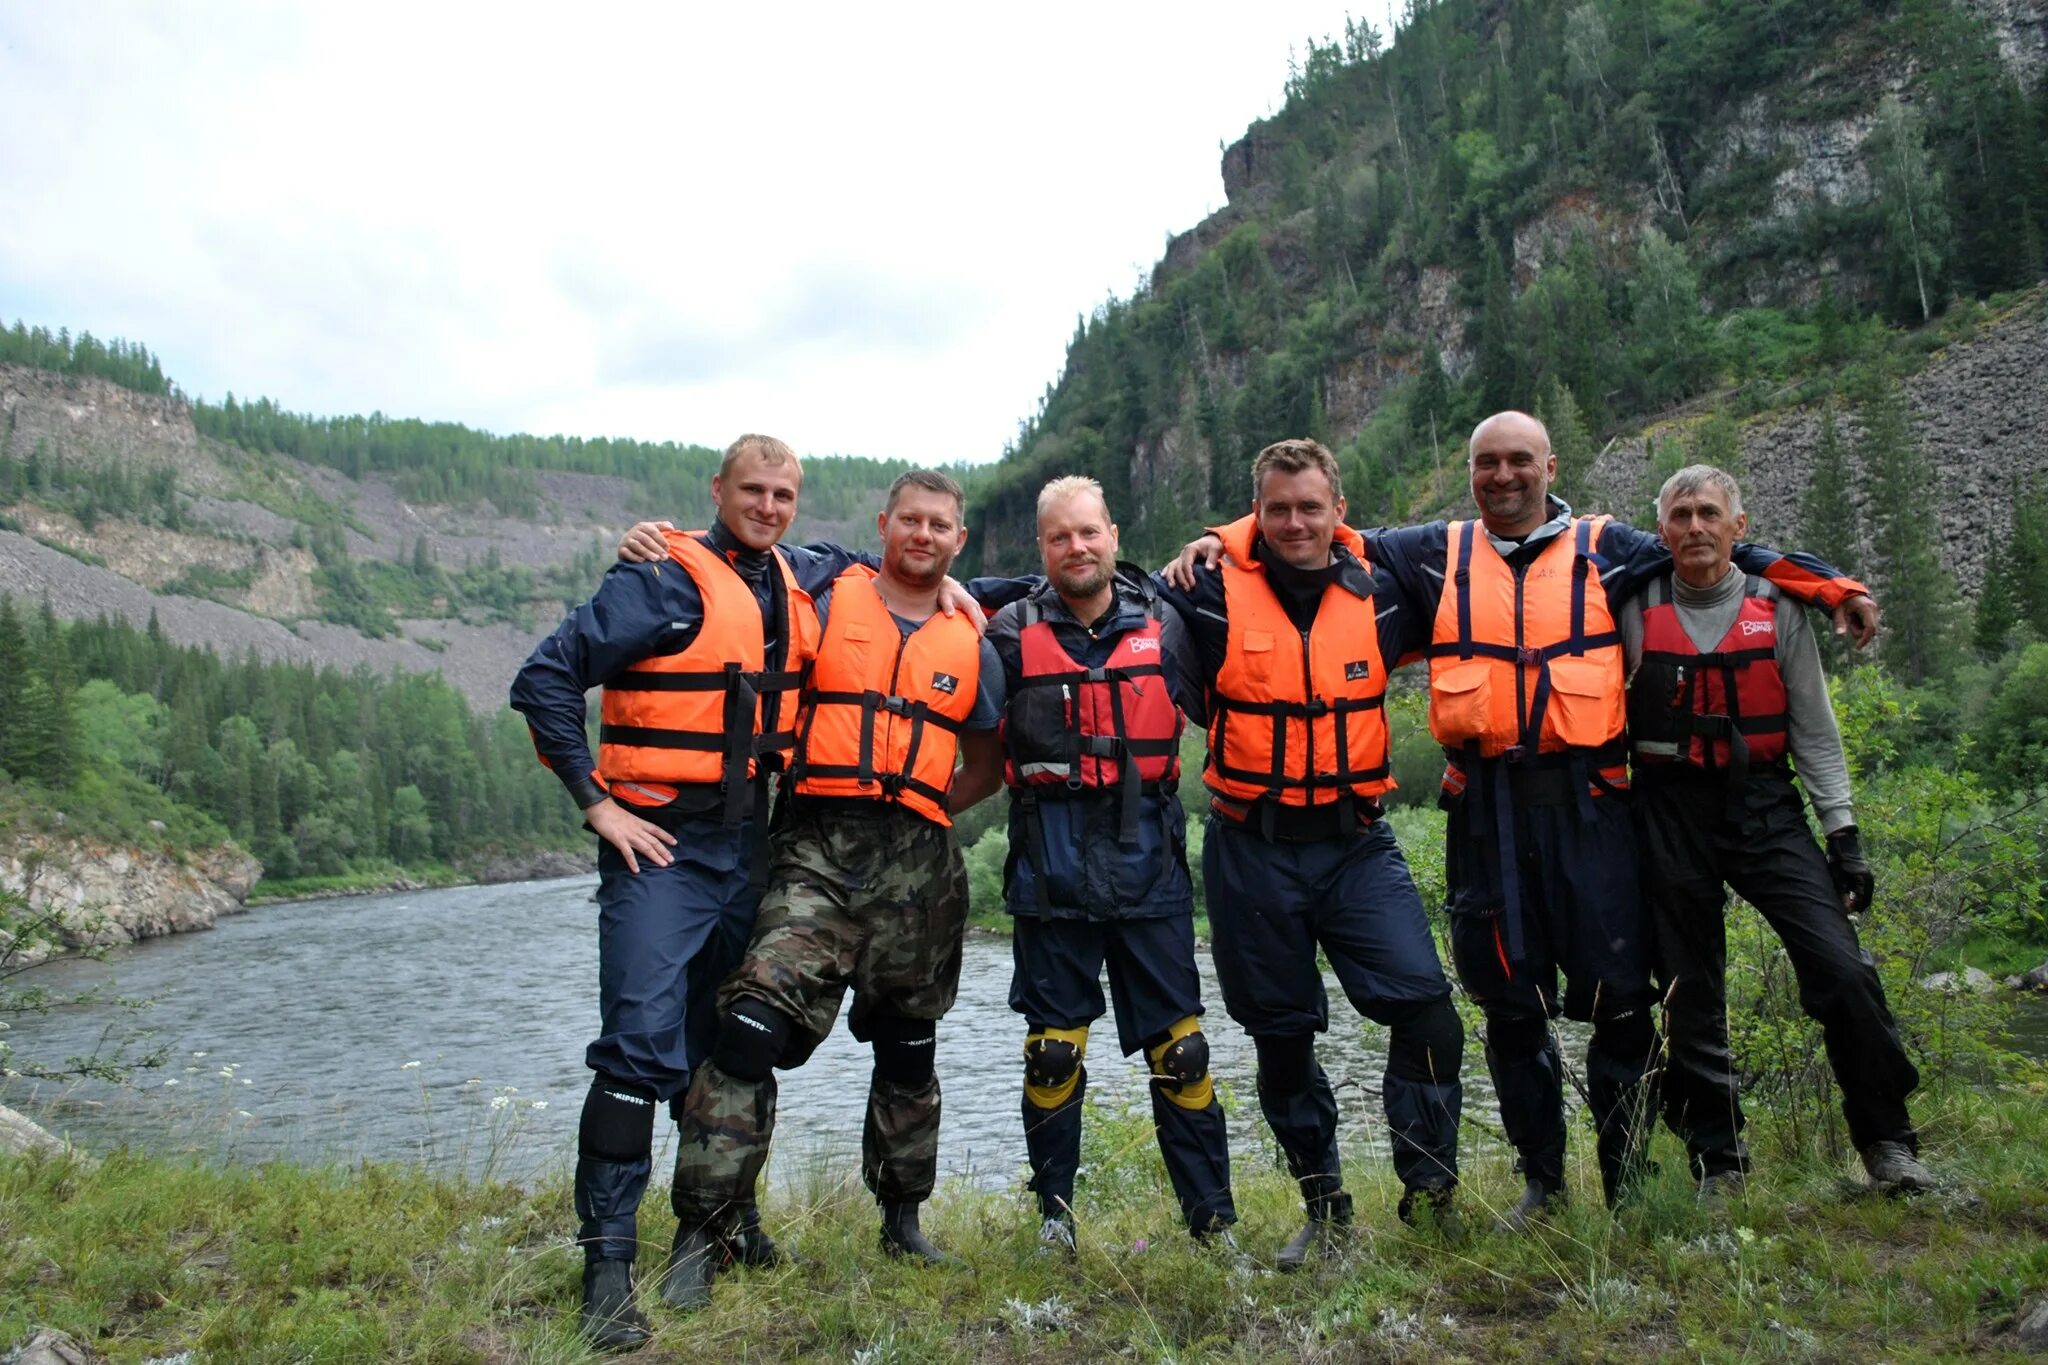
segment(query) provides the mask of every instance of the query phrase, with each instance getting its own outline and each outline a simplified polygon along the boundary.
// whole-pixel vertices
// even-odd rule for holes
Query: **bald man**
[[[1549,491],[1557,468],[1546,429],[1529,414],[1503,411],[1478,424],[1469,443],[1469,471],[1480,518],[1365,533],[1365,550],[1394,588],[1377,603],[1384,629],[1391,614],[1401,622],[1403,661],[1426,656],[1430,672],[1430,728],[1448,758],[1439,801],[1448,812],[1446,863],[1454,969],[1486,1017],[1486,1057],[1526,1186],[1502,1222],[1517,1232],[1565,1196],[1564,1062],[1550,1021],[1561,1015],[1592,1024],[1585,1087],[1596,1125],[1599,1172],[1610,1205],[1622,1196],[1641,1168],[1658,1042],[1652,1017],[1651,938],[1638,884],[1635,840],[1628,811],[1622,650],[1615,623],[1620,603],[1671,568],[1663,541],[1602,516],[1581,517]],[[1863,640],[1875,630],[1875,609],[1861,584],[1810,558],[1744,545],[1734,548],[1735,563],[1800,600],[1835,608]]]

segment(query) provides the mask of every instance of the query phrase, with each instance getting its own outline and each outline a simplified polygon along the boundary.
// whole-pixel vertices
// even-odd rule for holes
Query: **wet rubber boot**
[[[1043,1213],[1038,1239],[1043,1252],[1061,1255],[1071,1259],[1078,1255],[1077,1233],[1074,1216],[1069,1208]]]
[[[1349,1193],[1340,1189],[1306,1200],[1307,1223],[1276,1255],[1275,1269],[1290,1274],[1301,1269],[1312,1253],[1325,1254],[1353,1222],[1353,1200]]]
[[[583,1298],[579,1320],[580,1331],[593,1348],[603,1351],[631,1350],[645,1343],[651,1338],[651,1325],[634,1303],[631,1260],[606,1259],[586,1263],[583,1281]]]
[[[727,1241],[708,1222],[680,1223],[662,1279],[659,1297],[670,1307],[685,1312],[700,1310],[711,1303],[713,1279],[730,1260]]]
[[[919,1225],[919,1204],[914,1202],[883,1204],[880,1242],[883,1250],[892,1256],[938,1267],[963,1267],[965,1262],[939,1249],[924,1236]]]

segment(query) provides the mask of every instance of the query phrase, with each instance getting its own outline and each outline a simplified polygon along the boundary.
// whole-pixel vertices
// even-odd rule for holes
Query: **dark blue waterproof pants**
[[[1397,1173],[1407,1188],[1441,1188],[1456,1184],[1462,1042],[1445,977],[1418,891],[1391,828],[1383,819],[1350,836],[1298,843],[1265,840],[1256,830],[1213,814],[1207,825],[1203,859],[1216,965],[1227,1011],[1254,1039],[1260,1054],[1259,1092],[1262,1109],[1305,1196],[1313,1199],[1340,1189],[1336,1098],[1313,1054],[1311,1038],[1329,1027],[1328,1001],[1316,955],[1320,947],[1356,1010],[1391,1029],[1388,1067],[1382,1082],[1382,1099]]]
[[[642,858],[639,873],[631,873],[616,850],[600,840],[598,888],[601,1034],[586,1050],[586,1063],[596,1074],[583,1111],[575,1185],[580,1238],[590,1259],[633,1259],[636,1247],[636,1211],[649,1181],[654,1113],[661,1102],[679,1103],[695,1067],[709,1055],[717,1034],[717,987],[744,954],[755,921],[761,888],[749,884],[755,833],[750,824],[728,829],[716,818],[680,818],[664,823],[677,840],[669,867],[655,867]]]
[[[1127,1056],[1164,1042],[1175,1023],[1203,1013],[1191,915],[1186,914],[1110,920],[1048,919],[1019,914],[1014,922],[1011,1007],[1025,1016],[1029,1030],[1088,1028],[1106,1011],[1101,979],[1106,965],[1114,1005],[1120,1050]],[[1151,1087],[1156,1136],[1187,1225],[1199,1233],[1234,1222],[1225,1113],[1218,1099],[1197,1110],[1174,1103],[1157,1083]],[[1022,1104],[1033,1189],[1045,1214],[1055,1213],[1071,1205],[1080,1160],[1082,1105],[1088,1078],[1083,1065],[1072,1095],[1055,1109],[1040,1109],[1026,1096]]]
[[[1652,1015],[1651,928],[1639,886],[1636,839],[1626,792],[1580,801],[1515,800],[1510,810],[1519,894],[1515,907],[1503,904],[1494,813],[1469,810],[1470,800],[1453,804],[1448,815],[1446,854],[1453,959],[1461,981],[1486,1015],[1487,1059],[1501,1107],[1503,1127],[1530,1178],[1561,1189],[1566,1145],[1563,1102],[1564,1062],[1549,1022],[1559,1015],[1594,1024],[1586,1059],[1586,1092],[1597,1130],[1602,1173],[1612,1194],[1647,1140],[1657,1043]],[[1520,915],[1523,956],[1514,958],[1503,913]]]

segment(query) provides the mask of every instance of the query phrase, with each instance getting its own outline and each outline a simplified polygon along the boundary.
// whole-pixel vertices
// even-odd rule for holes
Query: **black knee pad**
[[[1209,1047],[1205,1037],[1198,1029],[1170,1042],[1159,1054],[1154,1068],[1158,1073],[1171,1078],[1181,1086],[1202,1080],[1207,1074],[1209,1063]]]
[[[874,1021],[872,1043],[876,1076],[883,1080],[905,1085],[920,1086],[931,1081],[935,1073],[936,1021],[888,1017]]]
[[[617,1163],[629,1163],[650,1159],[657,1098],[653,1090],[601,1074],[594,1079],[582,1111],[579,1130],[579,1152],[582,1156]]]
[[[1065,1085],[1080,1069],[1083,1058],[1082,1048],[1067,1039],[1034,1035],[1028,1039],[1025,1048],[1025,1077],[1028,1085],[1052,1089]]]
[[[1258,1085],[1261,1092],[1279,1095],[1291,1095],[1307,1091],[1313,1086],[1316,1067],[1313,1034],[1254,1037],[1258,1061]]]
[[[1390,1030],[1388,1072],[1396,1077],[1427,1084],[1447,1084],[1460,1077],[1464,1045],[1464,1026],[1448,998],[1410,1004],[1388,1019]]]
[[[1486,1045],[1493,1055],[1504,1060],[1520,1060],[1532,1058],[1544,1050],[1550,1038],[1549,1020],[1539,1014],[1488,1012],[1485,1022]]]
[[[721,1023],[711,1059],[723,1073],[737,1080],[754,1083],[767,1079],[787,1050],[792,1024],[788,1018],[758,998],[742,996],[730,1007]]]
[[[1645,1058],[1657,1047],[1657,1037],[1650,1006],[1643,1005],[1606,1017],[1595,1017],[1590,1048],[1631,1060]]]

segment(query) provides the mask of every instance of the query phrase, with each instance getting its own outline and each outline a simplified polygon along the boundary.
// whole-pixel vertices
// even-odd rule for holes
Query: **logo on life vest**
[[[935,672],[931,685],[934,691],[950,694],[956,694],[958,680],[954,675],[942,672]]]
[[[1761,634],[1775,634],[1775,620],[1744,620],[1740,624],[1742,634],[1746,637]]]
[[[1155,652],[1159,651],[1159,641],[1155,638],[1147,636],[1129,639],[1127,643],[1131,653]]]
[[[1371,676],[1370,661],[1354,661],[1346,663],[1345,670],[1345,681],[1358,681],[1367,679]]]

